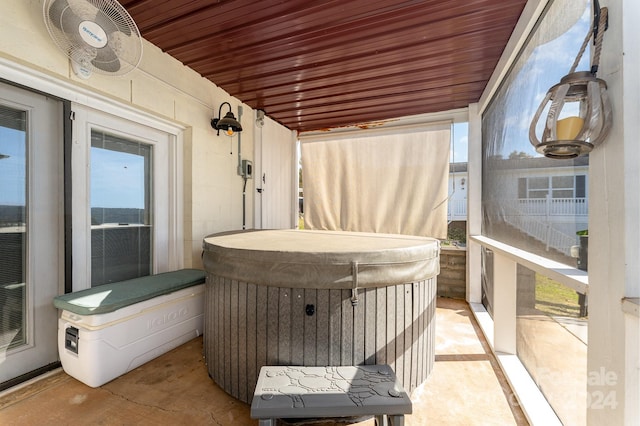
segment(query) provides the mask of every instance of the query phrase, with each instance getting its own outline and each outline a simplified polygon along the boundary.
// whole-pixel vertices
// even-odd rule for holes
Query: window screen
[[[483,213],[482,234],[520,249],[576,267],[576,259],[571,257],[572,247],[580,244],[585,237],[578,238],[577,232],[587,228],[587,197],[588,156],[569,160],[548,159],[537,154],[528,139],[529,124],[546,91],[568,72],[589,28],[591,13],[589,1],[557,0],[552,2],[482,117],[483,160],[482,203]],[[555,411],[563,424],[586,424],[587,330],[588,297],[518,264],[517,277],[516,349],[518,357]],[[482,254],[482,302],[492,314],[495,290],[492,252],[484,247]],[[577,69],[588,69],[587,53]],[[585,253],[586,246],[582,246],[579,253]]]
[[[590,25],[590,5],[585,1],[555,1],[551,6],[530,38],[482,117],[483,143],[483,234],[521,249],[575,266],[577,261],[571,257],[571,247],[578,244],[577,232],[587,228],[586,177],[588,173],[588,157],[565,160],[549,159],[539,155],[530,143],[528,136],[529,125],[539,104],[550,87],[557,83],[570,69]],[[585,54],[577,70],[589,69],[589,54]]]

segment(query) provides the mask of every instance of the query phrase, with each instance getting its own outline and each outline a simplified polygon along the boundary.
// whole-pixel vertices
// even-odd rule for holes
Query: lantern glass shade
[[[559,84],[551,87],[540,105],[531,123],[529,131],[529,139],[537,152],[551,158],[568,159],[587,154],[605,139],[611,127],[612,117],[612,112],[607,93],[607,87],[604,81],[595,77],[590,71],[571,73],[562,78]],[[542,135],[540,140],[536,131],[542,127]]]
[[[221,130],[223,130],[224,134],[232,138],[237,132],[242,132],[242,127],[239,121],[236,120],[234,115],[231,110],[231,105],[227,102],[223,102],[220,106],[218,114],[218,118],[212,118],[211,123],[212,128],[216,129],[219,136]],[[221,112],[224,105],[228,106],[229,110],[223,118]]]
[[[242,131],[241,125],[235,118],[234,114],[230,111],[228,111],[224,118],[220,119],[217,123],[217,130],[223,130],[227,136],[233,136],[237,132]]]

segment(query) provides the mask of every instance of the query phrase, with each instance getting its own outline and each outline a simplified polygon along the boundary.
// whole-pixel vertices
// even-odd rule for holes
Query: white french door
[[[57,312],[53,305],[53,298],[63,290],[63,104],[58,100],[0,83],[0,384],[53,363],[57,361]]]

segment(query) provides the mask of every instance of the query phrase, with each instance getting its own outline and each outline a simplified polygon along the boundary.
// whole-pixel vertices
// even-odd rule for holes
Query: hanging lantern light
[[[550,158],[569,159],[588,154],[591,150],[605,139],[611,127],[612,121],[612,109],[608,98],[606,82],[596,77],[603,36],[607,19],[607,8],[599,8],[597,1],[593,4],[596,9],[593,26],[594,30],[588,34],[568,75],[564,76],[559,83],[550,88],[534,116],[529,129],[529,138],[536,151]],[[595,40],[595,49],[591,71],[574,72],[593,33]],[[547,112],[541,139],[537,137],[536,130],[542,114],[546,110]]]

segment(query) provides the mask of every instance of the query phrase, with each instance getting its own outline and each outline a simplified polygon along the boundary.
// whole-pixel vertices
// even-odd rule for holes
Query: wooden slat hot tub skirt
[[[204,350],[209,375],[226,392],[242,401],[250,403],[261,366],[269,365],[332,366],[370,364],[390,364],[406,391],[411,392],[427,378],[433,366],[435,341],[435,308],[436,278],[394,286],[359,289],[357,305],[353,306],[351,289],[323,289],[285,288],[259,285],[223,278],[209,273],[206,278],[205,305]]]

